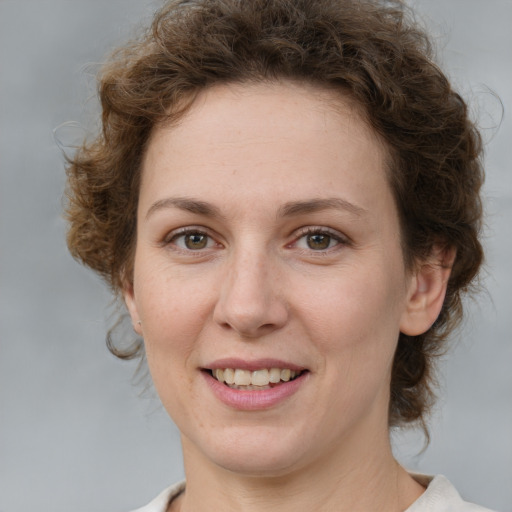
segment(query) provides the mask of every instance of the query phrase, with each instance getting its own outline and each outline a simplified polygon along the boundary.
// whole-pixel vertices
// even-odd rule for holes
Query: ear
[[[400,331],[406,335],[415,336],[422,334],[431,327],[439,315],[442,308],[451,271],[456,254],[455,248],[434,246],[432,252],[427,261],[421,262],[416,271],[412,272],[406,307],[402,315],[400,325]]]
[[[138,335],[142,336],[142,326],[135,298],[133,283],[125,283],[122,290],[124,300],[129,313],[131,318],[132,324],[134,330]]]

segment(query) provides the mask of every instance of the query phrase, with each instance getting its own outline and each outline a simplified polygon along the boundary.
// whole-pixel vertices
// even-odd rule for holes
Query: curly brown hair
[[[86,142],[68,164],[68,245],[72,255],[100,274],[117,294],[132,278],[141,161],[152,129],[161,123],[174,122],[188,110],[198,92],[214,84],[285,80],[306,82],[339,91],[346,98],[347,91],[363,110],[367,122],[386,143],[390,154],[389,181],[399,211],[404,259],[409,269],[430,254],[435,243],[457,250],[442,311],[434,324],[424,335],[399,337],[392,374],[389,425],[394,426],[418,421],[425,427],[425,416],[433,402],[435,381],[433,370],[435,357],[442,352],[445,339],[462,318],[461,297],[475,280],[484,255],[479,240],[483,210],[479,193],[483,180],[480,136],[468,115],[467,106],[432,59],[433,52],[428,38],[402,2],[352,0],[171,0],[156,14],[152,26],[140,38],[116,51],[100,73],[99,88],[102,110],[102,131],[92,142]],[[119,357],[131,357],[144,352],[142,342],[126,352],[110,347]]]

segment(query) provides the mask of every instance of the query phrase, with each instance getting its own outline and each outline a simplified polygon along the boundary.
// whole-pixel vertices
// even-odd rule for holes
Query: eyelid
[[[215,249],[223,245],[218,240],[211,232],[211,231],[203,226],[193,226],[186,226],[175,229],[166,234],[162,241],[162,246],[172,246],[172,250],[190,255],[195,255],[199,256],[208,250]],[[184,249],[172,242],[179,238],[190,234],[197,234],[206,236],[214,242],[217,247],[207,247],[203,249],[191,250],[193,249]]]
[[[310,250],[310,252],[320,254],[324,254],[329,251],[334,250],[340,246],[346,246],[351,244],[350,238],[337,230],[324,226],[306,226],[298,229],[294,234],[293,241],[287,246],[292,246],[296,244],[299,240],[305,236],[312,234],[324,234],[329,236],[333,238],[339,242],[336,246],[323,250],[313,251],[315,250]]]
[[[173,230],[169,232],[164,236],[163,241],[165,243],[170,243],[174,239],[180,236],[186,235],[191,233],[195,233],[210,236],[206,229],[202,227],[198,226],[184,226],[186,227],[181,227]]]
[[[190,255],[194,254],[199,256],[208,250],[215,249],[224,246],[218,239],[219,237],[211,233],[211,230],[202,226],[191,225],[178,228],[167,233],[164,237],[161,243],[164,246],[172,246],[172,250],[179,252],[185,253]],[[335,246],[324,250],[314,250],[310,249],[309,252],[313,253],[322,254],[335,250],[340,246],[346,246],[351,244],[350,238],[337,230],[324,226],[311,225],[302,227],[296,230],[293,234],[293,240],[286,245],[287,248],[290,248],[297,244],[298,241],[305,236],[315,234],[324,234],[329,236],[338,242]],[[216,247],[212,247],[195,250],[182,248],[173,243],[174,240],[188,234],[199,234],[209,237],[215,243]]]

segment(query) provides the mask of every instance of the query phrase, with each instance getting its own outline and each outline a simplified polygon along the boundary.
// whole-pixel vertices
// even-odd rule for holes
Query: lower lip
[[[307,378],[308,372],[304,372],[298,377],[291,381],[284,382],[274,387],[261,390],[245,390],[233,389],[215,379],[209,372],[201,371],[209,387],[220,401],[232,408],[240,410],[251,411],[268,409],[284,401],[296,393]]]

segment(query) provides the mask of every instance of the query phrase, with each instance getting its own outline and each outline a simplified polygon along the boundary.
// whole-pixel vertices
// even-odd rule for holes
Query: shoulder
[[[413,477],[423,485],[427,486],[425,493],[408,508],[405,512],[494,512],[489,509],[464,501],[454,487],[444,476],[440,475],[433,477],[422,475],[414,474]],[[162,492],[153,500],[145,506],[132,511],[133,512],[166,512],[169,503],[185,489],[185,482],[182,481],[166,489]]]
[[[433,477],[422,475],[413,474],[412,476],[420,483],[427,486],[426,492],[408,508],[405,512],[494,512],[489,509],[464,501],[451,483],[444,476],[440,475]]]
[[[147,505],[132,511],[133,512],[166,512],[167,508],[171,501],[184,491],[185,487],[185,480],[174,485],[169,487],[163,491]]]

